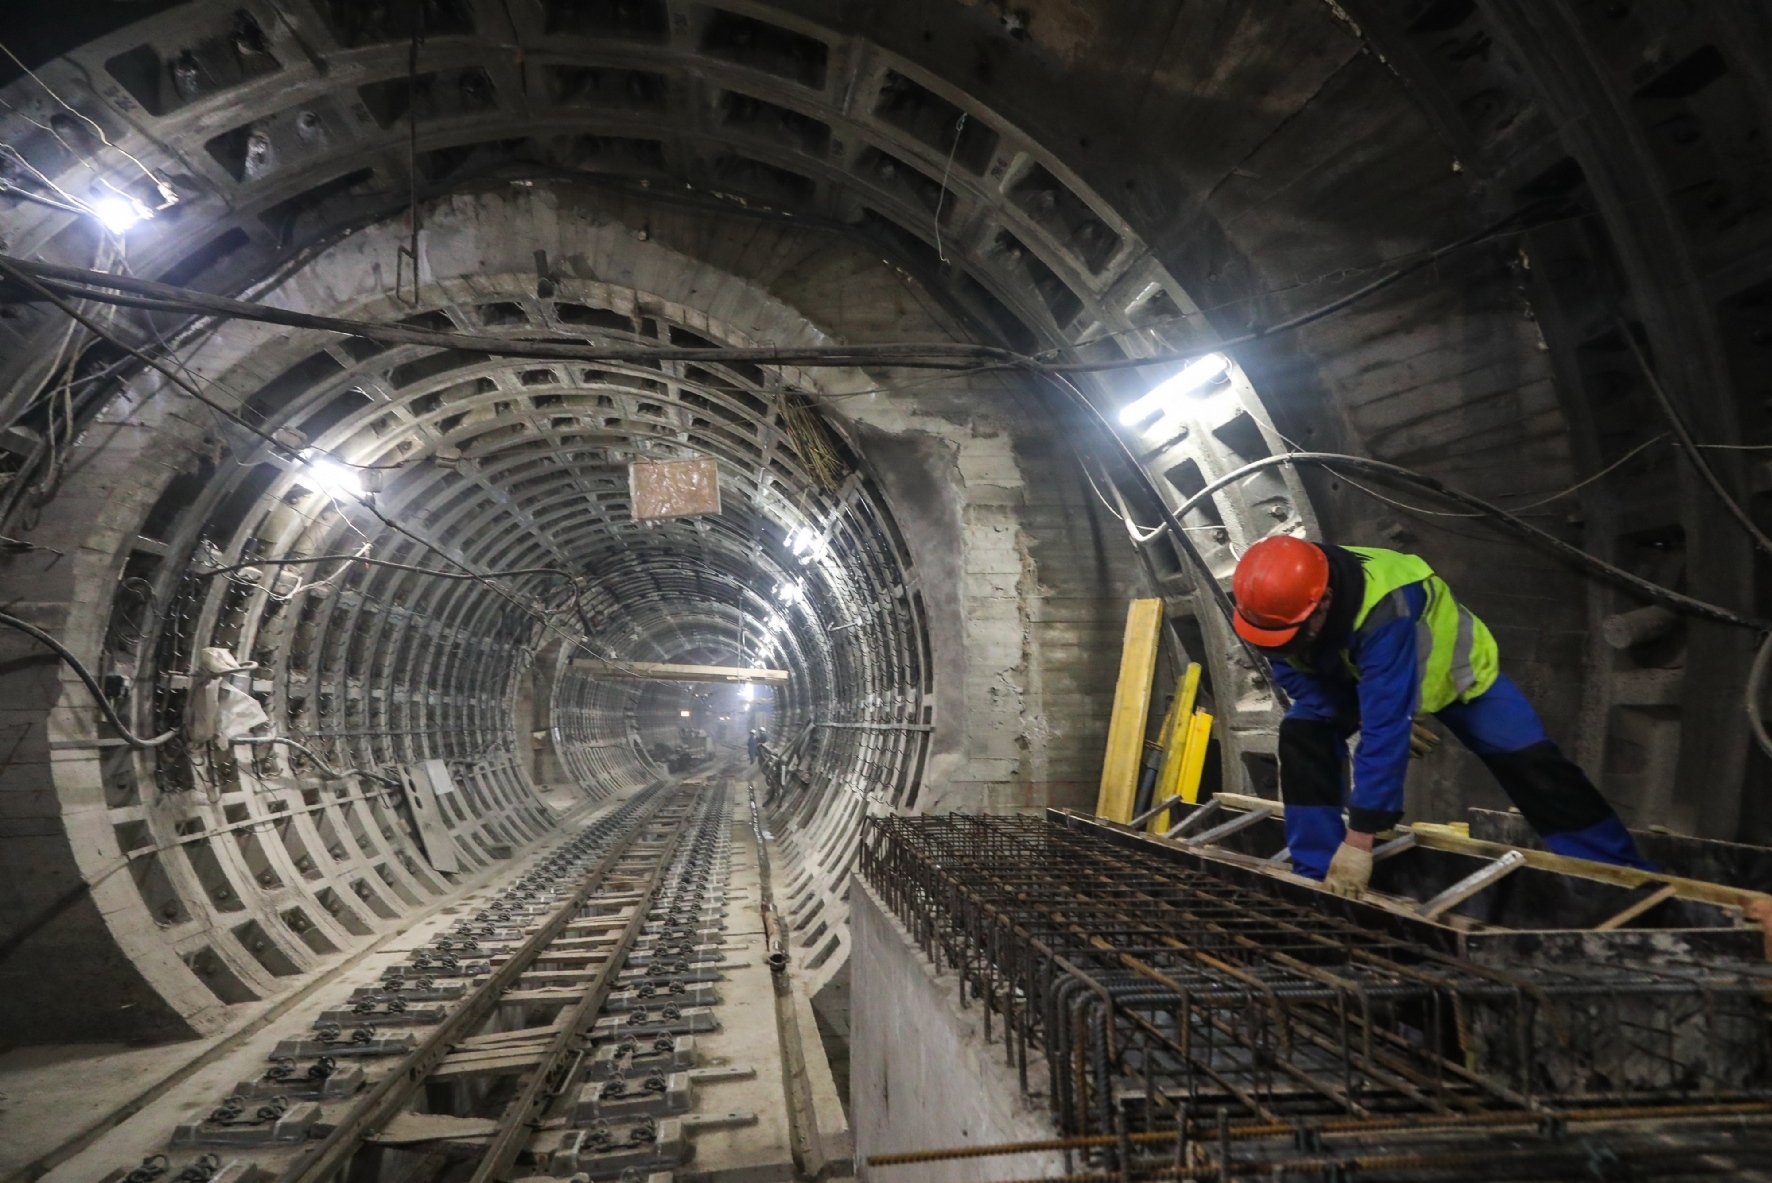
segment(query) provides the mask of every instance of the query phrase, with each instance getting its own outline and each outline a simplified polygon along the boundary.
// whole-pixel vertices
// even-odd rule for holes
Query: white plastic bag
[[[231,743],[250,734],[254,728],[269,722],[269,718],[255,698],[226,682],[230,675],[255,669],[256,663],[240,664],[228,649],[221,647],[207,647],[200,652],[196,677],[198,683],[189,735],[192,743],[214,742]]]

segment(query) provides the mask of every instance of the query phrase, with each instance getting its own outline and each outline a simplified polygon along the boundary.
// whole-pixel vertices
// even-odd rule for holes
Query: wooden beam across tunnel
[[[631,680],[736,684],[744,683],[786,684],[789,671],[769,668],[706,666],[647,662],[616,661],[588,658],[574,658],[571,663],[573,669],[602,678]]]

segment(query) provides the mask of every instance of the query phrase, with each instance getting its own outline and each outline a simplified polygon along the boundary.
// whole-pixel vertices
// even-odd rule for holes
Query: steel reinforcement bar
[[[1324,1170],[1315,1151],[1330,1128],[1369,1173],[1380,1162],[1457,1178],[1504,1129],[1542,1129],[1546,1164],[1569,1157],[1554,1137],[1609,1110],[1632,1114],[1631,1126],[1696,1149],[1717,1142],[1705,1121],[1724,1122],[1756,1146],[1772,1111],[1772,1049],[1765,1004],[1772,981],[1761,966],[1745,964],[1477,964],[1032,817],[938,816],[872,818],[864,840],[860,873],[937,965],[958,975],[962,1005],[979,1005],[1026,1091],[1045,1091],[1069,1158],[1191,1178],[1202,1154],[1228,1171],[1233,1144],[1250,1170]],[[1515,1165],[1532,1178],[1530,1153]]]

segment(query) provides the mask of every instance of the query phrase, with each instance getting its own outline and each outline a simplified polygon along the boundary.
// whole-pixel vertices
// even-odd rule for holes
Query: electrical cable
[[[531,567],[496,570],[484,573],[472,572],[461,573],[440,571],[415,565],[351,554],[330,554],[305,557],[277,559],[258,559],[196,573],[194,578],[209,579],[263,566],[294,566],[334,562],[359,562],[368,565],[407,571],[451,580],[468,581],[481,581],[492,578],[517,577],[528,575],[548,574],[571,580],[578,578],[563,569],[551,567]]]
[[[1628,325],[1620,317],[1615,322],[1658,405],[1691,463],[1714,494],[1764,553],[1772,554],[1772,542],[1725,487],[1696,444]]]
[[[4,43],[0,41],[0,52],[4,52],[25,73],[70,114],[89,126],[102,144],[123,156],[136,165],[148,179],[164,192],[165,184],[140,159],[111,141],[102,126],[69,103],[34,71],[28,66]]]
[[[1196,586],[1205,586],[1212,600],[1228,621],[1234,606],[1180,518],[1198,501],[1191,501],[1173,513],[1153,479],[1125,436],[1075,383],[1062,374],[1044,374],[1049,382],[1093,420],[1157,504],[1172,537],[1179,542],[1181,551],[1196,572]],[[1251,669],[1261,672],[1277,696],[1283,696],[1283,691],[1273,680],[1267,659],[1233,630],[1232,637],[1246,657]]]
[[[0,256],[0,273],[5,273],[46,299],[66,315],[74,319],[91,332],[149,366],[204,405],[221,414],[252,434],[281,450],[288,450],[287,446],[270,434],[252,425],[234,411],[208,397],[196,386],[156,359],[118,337],[89,318],[17,266],[8,257]]]
[[[13,196],[65,212],[86,216],[91,212],[76,206],[29,190],[7,182],[0,182],[0,195]]]
[[[1340,453],[1288,452],[1255,461],[1208,483],[1175,511],[1177,516],[1186,514],[1218,490],[1265,469],[1292,464],[1311,464],[1335,470],[1347,470],[1400,481],[1480,512],[1515,534],[1556,553],[1584,571],[1627,592],[1664,605],[1684,615],[1763,632],[1772,630],[1772,622],[1750,617],[1659,585],[1594,556],[1501,508],[1425,474],[1387,462]]]
[[[1006,349],[963,342],[900,343],[849,346],[688,347],[666,345],[617,347],[591,345],[579,337],[556,340],[486,335],[427,329],[391,322],[374,322],[296,312],[207,294],[132,277],[117,276],[0,255],[6,266],[34,276],[46,286],[77,298],[147,310],[247,320],[289,327],[319,330],[391,344],[416,344],[550,360],[574,360],[642,364],[660,361],[711,362],[757,362],[783,364],[846,366],[884,360],[903,367],[954,368],[987,360],[1008,364],[1033,360]]]
[[[85,685],[108,722],[130,748],[140,750],[156,748],[168,742],[178,733],[175,729],[149,739],[144,739],[136,735],[123,721],[105,695],[99,682],[83,662],[52,635],[34,625],[8,614],[0,613],[0,623],[25,633],[49,648],[76,673]]]
[[[1087,464],[1082,462],[1081,467],[1086,480],[1097,499],[1112,516],[1121,521],[1134,545],[1142,548],[1167,533],[1170,529],[1166,522],[1148,530],[1135,522],[1120,490],[1115,482],[1104,473],[1103,479],[1114,493],[1114,502],[1110,503],[1097,483]]]
[[[933,213],[933,225],[935,249],[941,265],[948,265],[949,261],[943,249],[941,230],[941,217],[948,184],[951,174],[951,167],[967,121],[967,113],[962,110],[954,126],[954,141],[946,160],[941,181],[938,187],[938,197]]]
[[[350,768],[341,772],[333,768],[311,748],[299,741],[282,736],[248,736],[230,740],[229,743],[256,745],[284,744],[301,752],[312,760],[328,778],[345,779],[352,775],[360,776],[397,789],[404,788],[398,780],[360,768]]]
[[[202,403],[279,449],[287,451],[289,447],[271,434],[250,424],[235,412],[209,398],[197,387],[160,362],[116,337],[50,291],[7,258],[0,256],[0,270],[41,294],[67,315],[75,319],[90,331],[147,364]],[[423,538],[390,519],[367,498],[361,503],[385,525],[439,555],[453,565],[471,572],[472,568]],[[589,638],[593,633],[583,608],[576,580],[570,573],[560,572],[575,583],[574,607],[587,637],[573,642],[589,649]],[[497,593],[525,611],[534,612],[530,607],[483,576],[473,573]],[[603,658],[619,665],[620,659]],[[552,627],[544,618],[544,625]]]
[[[1772,665],[1772,632],[1768,632],[1762,639],[1751,667],[1744,692],[1744,705],[1754,737],[1760,748],[1768,757],[1772,757],[1772,735],[1768,734],[1763,715],[1764,688],[1768,670]]]
[[[1209,353],[1222,353],[1303,327],[1334,314],[1436,263],[1446,256],[1490,237],[1516,223],[1526,221],[1534,212],[1554,205],[1560,207],[1562,202],[1553,199],[1524,207],[1473,233],[1434,249],[1341,297],[1272,325],[1254,329],[1246,333],[1197,348],[1188,353],[1146,358],[1113,359],[1096,362],[1051,363],[1040,367],[1047,373],[1103,372],[1190,361]]]
[[[826,346],[691,348],[664,346],[609,348],[569,341],[554,342],[459,333],[293,312],[128,277],[2,256],[0,270],[25,272],[77,298],[156,310],[261,321],[291,327],[316,329],[390,343],[421,344],[548,359],[643,363],[668,360],[859,367],[874,362],[909,368],[964,369],[1009,367],[1049,373],[1098,372],[1187,362],[1209,352],[1221,352],[1300,328],[1338,312],[1461,250],[1524,220],[1551,203],[1541,202],[1517,211],[1469,235],[1438,247],[1345,295],[1280,322],[1183,353],[1095,361],[1051,362],[1045,360],[1073,347],[1064,346],[1030,356],[999,347],[954,342],[896,343],[867,346]]]

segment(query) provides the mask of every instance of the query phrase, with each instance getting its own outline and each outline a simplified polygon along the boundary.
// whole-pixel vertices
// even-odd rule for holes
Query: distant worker
[[[749,760],[753,763],[757,761],[759,752],[760,732],[756,729],[751,729],[748,734],[747,745]]]
[[[1498,646],[1484,623],[1458,601],[1422,558],[1386,549],[1321,545],[1290,536],[1273,536],[1254,543],[1239,561],[1233,579],[1235,631],[1270,656],[1276,681],[1293,700],[1280,726],[1278,748],[1286,831],[1294,870],[1343,895],[1358,895],[1370,882],[1374,834],[1393,827],[1401,816],[1415,718],[1433,714],[1485,763],[1550,852],[1651,871],[1619,818],[1580,768],[1549,739],[1530,702],[1498,666]],[[1357,732],[1360,739],[1352,763],[1352,795],[1347,788],[1348,740]]]

